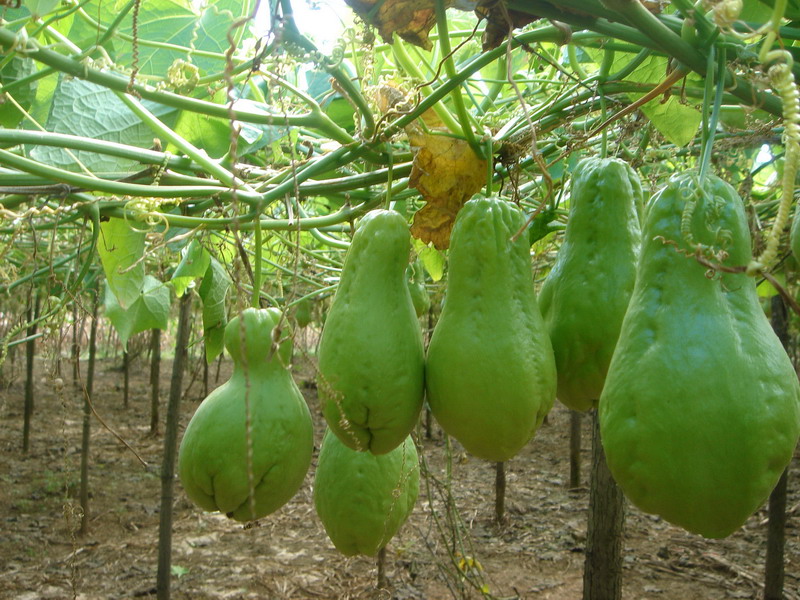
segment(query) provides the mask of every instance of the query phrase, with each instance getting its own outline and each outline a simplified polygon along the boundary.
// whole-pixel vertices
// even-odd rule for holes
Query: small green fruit
[[[378,457],[369,452],[358,452],[347,447],[328,429],[321,447],[314,483],[314,501],[317,512],[331,540],[339,551],[346,555],[374,555],[390,541],[411,514],[419,492],[419,470],[418,455],[413,441],[409,435],[399,447]]]
[[[210,394],[200,405],[188,425],[179,449],[179,476],[189,498],[204,510],[221,512],[238,521],[257,519],[273,512],[291,499],[302,483],[310,465],[313,448],[312,422],[307,405],[286,367],[291,355],[291,344],[283,343],[277,352],[273,351],[273,332],[282,315],[277,309],[259,309],[249,308],[229,322],[225,331],[225,346],[234,362],[234,370],[230,379]],[[247,407],[249,403],[251,458],[251,477],[248,472]]]

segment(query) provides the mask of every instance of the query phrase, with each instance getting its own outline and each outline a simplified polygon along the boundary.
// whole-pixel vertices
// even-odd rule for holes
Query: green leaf
[[[211,256],[196,239],[182,250],[182,259],[171,278],[171,282],[178,297],[182,297],[186,290],[195,278],[199,278],[204,276],[210,266]]]
[[[131,228],[125,219],[111,218],[107,221],[102,222],[99,240],[97,247],[109,287],[118,300],[121,307],[126,310],[138,299],[145,280],[144,264],[142,260],[145,246],[145,233]]]
[[[214,158],[220,158],[230,151],[231,143],[231,128],[228,119],[213,117],[188,111],[182,111],[175,129],[176,133],[194,145],[204,149],[208,155]],[[235,123],[240,129],[239,143],[237,148],[239,156],[258,150],[280,139],[285,136],[278,127],[239,122]],[[263,105],[243,98],[235,103],[237,109],[268,114],[264,109]],[[213,101],[219,104],[226,104],[226,90],[220,90],[214,97]],[[170,144],[166,150],[176,152],[175,147]]]
[[[204,73],[224,71],[225,65],[224,54],[229,45],[227,37],[231,27],[239,18],[251,14],[252,1],[219,0],[211,3],[200,13],[197,7],[201,4],[190,0],[148,0],[140,4],[136,36],[140,42],[148,40],[159,44],[139,43],[137,50],[138,59],[135,64],[140,74],[163,76],[176,60],[183,60],[194,64]],[[117,36],[106,47],[111,57],[117,64],[134,66],[133,30],[130,12],[120,25],[117,31],[127,37]],[[129,0],[92,0],[84,7],[86,12],[105,26],[109,26]],[[70,39],[88,45],[97,38],[98,32],[80,18],[70,33]],[[232,32],[236,44],[249,31],[245,25]],[[216,57],[197,53],[197,51],[217,53]]]
[[[36,72],[36,64],[31,58],[15,56],[9,62],[0,69],[0,87],[5,87],[23,78]],[[13,128],[23,119],[23,113],[10,101],[0,102],[0,127]],[[19,87],[10,92],[6,92],[26,111],[30,108],[35,98],[37,84],[33,82]]]
[[[190,572],[188,568],[177,565],[172,565],[170,569],[172,575],[173,575],[180,579],[183,576]]]
[[[26,0],[26,5],[34,17],[44,17],[60,5],[60,0]]]
[[[774,286],[769,280],[765,279],[757,286],[758,296],[762,298],[770,298],[778,294],[778,290]],[[783,287],[785,287],[785,273],[778,273],[775,277],[779,284]]]
[[[443,276],[445,259],[443,254],[433,247],[428,245],[417,239],[413,239],[413,244],[414,248],[428,273],[434,282],[440,281]]]
[[[36,88],[35,97],[29,112],[34,120],[39,123],[46,122],[51,110],[54,97],[60,78],[59,72],[54,72],[38,80]]]
[[[147,148],[153,146],[153,132],[110,90],[89,82],[62,76],[55,91],[47,123],[47,130],[57,133],[63,133],[116,142]],[[140,167],[139,161],[109,156],[87,151],[68,151],[61,148],[42,146],[34,146],[29,153],[33,159],[71,171],[82,171],[79,161],[95,174],[127,172],[132,172]],[[145,100],[144,104],[158,116],[174,110]]]
[[[222,351],[224,346],[224,332],[226,321],[225,301],[231,282],[224,267],[217,259],[212,256],[207,270],[198,291],[203,303],[203,321],[206,356],[207,360],[210,364]]]
[[[547,236],[551,232],[558,228],[550,224],[557,219],[557,211],[552,206],[545,209],[534,219],[529,228],[529,240],[531,245]]]
[[[702,120],[701,112],[693,107],[682,104],[679,98],[672,94],[665,103],[662,95],[652,100],[641,107],[642,112],[647,116],[659,132],[670,142],[678,146],[684,146],[693,140]],[[654,56],[644,62],[625,79],[629,81],[650,84],[654,87],[664,80],[667,72],[667,58]],[[612,72],[621,70],[633,56],[629,54],[619,54],[613,63]],[[628,96],[634,101],[642,97],[646,93],[629,93]]]
[[[800,19],[800,0],[788,0],[784,16],[790,19]],[[764,4],[774,8],[775,0],[759,0]],[[749,2],[744,2],[745,7],[746,6],[752,3]],[[770,7],[769,16],[772,11]],[[743,7],[743,13],[746,11]]]
[[[772,8],[765,3],[761,2],[744,2],[739,16],[739,20],[754,23],[765,23],[769,21],[772,13]]]
[[[170,305],[170,295],[168,287],[157,279],[148,275],[144,280],[142,291],[127,310],[121,307],[110,286],[106,281],[104,303],[107,316],[117,331],[124,348],[131,336],[150,329],[167,329]]]

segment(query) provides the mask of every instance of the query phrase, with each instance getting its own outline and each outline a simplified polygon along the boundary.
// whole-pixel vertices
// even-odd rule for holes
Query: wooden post
[[[376,560],[377,566],[377,588],[382,590],[388,588],[388,581],[385,570],[386,554],[386,549],[385,546],[378,551]]]
[[[151,334],[150,359],[150,383],[151,387],[150,420],[150,435],[157,435],[159,430],[159,405],[160,383],[161,340],[161,330],[156,328],[152,330]]]
[[[505,474],[504,462],[497,462],[495,466],[496,473],[495,488],[496,493],[495,500],[495,518],[498,525],[504,523],[505,512],[506,477]]]
[[[89,519],[89,497],[88,470],[90,447],[91,405],[97,346],[97,326],[100,297],[98,290],[92,290],[94,296],[93,310],[89,342],[89,356],[86,380],[83,391],[84,395],[80,477],[80,503],[82,511],[80,534],[84,535],[88,533]]]
[[[73,321],[72,338],[71,356],[73,363],[73,371],[72,375],[73,379],[73,386],[77,388],[80,376],[80,367],[79,363],[80,357],[80,341],[79,324],[81,333],[82,331],[82,322],[79,323],[79,317],[78,302],[73,301],[72,310]]]
[[[34,394],[35,390],[34,371],[35,349],[35,336],[37,329],[36,324],[32,324],[27,328],[26,335],[29,338],[26,343],[26,374],[23,419],[23,453],[27,454],[29,450],[31,421],[34,409]],[[39,310],[39,297],[37,292],[34,300],[33,295],[29,297],[29,301],[27,313],[27,319],[28,323],[32,323],[38,316]]]
[[[786,514],[788,467],[784,471],[776,486],[769,497],[768,514],[767,549],[766,554],[764,600],[782,600],[783,596],[784,576],[784,561]],[[771,321],[773,329],[785,348],[789,346],[788,312],[785,303],[780,295],[772,296],[771,307],[772,312]]]
[[[576,489],[580,487],[581,476],[581,453],[582,445],[581,434],[582,416],[580,412],[574,410],[570,410],[570,460],[569,483],[569,489]]]
[[[161,495],[157,579],[157,600],[170,600],[172,519],[175,466],[177,451],[178,429],[184,372],[187,361],[189,334],[191,327],[191,294],[187,293],[181,299],[171,383],[168,401],[165,429],[163,459],[161,471]]]
[[[202,357],[203,363],[203,399],[209,395],[209,368],[208,361],[205,359],[204,352]]]
[[[127,409],[129,405],[129,386],[130,356],[127,349],[123,348],[123,353],[122,357],[123,363],[123,408]]]
[[[583,600],[620,600],[622,588],[622,569],[621,552],[624,517],[624,498],[622,492],[613,479],[607,465],[601,441],[597,411],[592,410],[592,465],[590,477],[590,490],[587,539],[584,575]]]

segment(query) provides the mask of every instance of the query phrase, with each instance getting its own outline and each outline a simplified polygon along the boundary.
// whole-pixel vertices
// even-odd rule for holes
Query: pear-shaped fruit
[[[294,316],[298,327],[303,328],[307,327],[313,321],[313,300],[306,298],[297,303]]]
[[[345,555],[374,555],[390,541],[411,514],[419,492],[419,470],[418,455],[413,441],[409,435],[401,445],[382,455],[355,451],[345,445],[328,429],[324,436],[314,480],[314,501],[317,513],[336,548]]]
[[[359,224],[346,257],[337,291],[324,326],[319,351],[318,390],[325,418],[329,426],[344,444],[355,450],[368,450],[376,455],[386,453],[400,445],[415,425],[422,405],[424,390],[424,353],[420,327],[406,282],[405,271],[410,250],[409,226],[400,214],[390,210],[376,210],[367,214]]]
[[[468,201],[457,216],[451,237],[446,299],[428,349],[426,379],[429,403],[434,416],[445,431],[454,437],[471,453],[478,457],[497,462],[511,458],[530,440],[553,404],[556,388],[556,377],[553,353],[535,297],[528,239],[522,230],[527,220],[517,207],[501,199],[483,198]]]
[[[569,216],[563,242],[553,267],[540,291],[539,304],[553,345],[558,379],[557,398],[570,409],[582,411],[595,407],[599,398],[634,284],[637,258],[641,241],[639,209],[642,203],[642,188],[637,176],[630,166],[618,159],[587,158],[576,165],[571,185]]]
[[[767,498],[791,458],[800,432],[800,391],[796,372],[760,307],[754,280],[742,271],[726,272],[708,267],[719,262],[725,267],[741,267],[751,260],[750,235],[742,201],[731,186],[715,176],[686,172],[672,178],[650,203],[643,234],[643,244],[635,286],[599,404],[601,436],[610,471],[630,500],[644,511],[658,514],[668,521],[708,537],[725,537],[737,529]]]
[[[179,472],[181,481],[190,499],[205,510],[222,512],[239,521],[257,519],[275,511],[291,499],[302,483],[309,468],[313,449],[312,423],[307,405],[286,367],[291,355],[291,345],[286,341],[277,349],[273,340],[273,332],[281,317],[279,310],[249,308],[229,322],[225,330],[225,346],[234,362],[234,370],[230,379],[212,392],[199,406],[186,429],[179,451]],[[252,453],[248,461],[248,438]],[[247,414],[249,404],[249,437]]]

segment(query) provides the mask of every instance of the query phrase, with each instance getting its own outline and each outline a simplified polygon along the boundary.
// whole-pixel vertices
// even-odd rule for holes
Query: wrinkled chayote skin
[[[444,431],[456,438],[467,451],[480,458],[498,462],[510,459],[530,440],[553,404],[556,390],[556,375],[552,347],[537,304],[533,284],[529,244],[526,234],[511,240],[525,225],[525,217],[517,207],[501,199],[483,198],[468,201],[457,215],[451,238],[446,299],[428,349],[426,372],[428,399],[432,412]]]
[[[319,352],[318,392],[327,424],[344,444],[355,450],[367,450],[375,454],[385,454],[400,445],[415,426],[422,405],[424,392],[424,352],[420,327],[406,282],[405,271],[410,250],[410,236],[408,224],[400,214],[390,210],[375,210],[363,217],[355,233],[344,264],[339,285],[323,329]]]
[[[584,411],[595,407],[600,395],[635,281],[636,264],[641,240],[639,213],[643,195],[640,182],[635,172],[623,161],[611,158],[589,158],[577,163],[571,185],[569,216],[563,242],[553,267],[540,291],[539,305],[553,345],[558,379],[557,396],[562,403],[573,410]]]
[[[328,429],[323,439],[314,481],[314,501],[317,513],[335,547],[344,554],[350,556],[358,554],[373,556],[390,541],[411,514],[419,492],[419,467],[417,450],[410,435],[402,444],[386,454],[376,456],[369,452],[358,452],[346,446]]]
[[[204,510],[221,512],[238,521],[257,519],[273,512],[291,499],[300,487],[309,468],[313,449],[312,421],[307,405],[286,367],[291,355],[291,345],[286,341],[276,353],[271,353],[273,330],[281,316],[279,310],[249,308],[228,323],[225,332],[225,346],[234,362],[234,370],[230,379],[210,394],[199,406],[186,429],[179,451],[179,476],[189,498]],[[247,451],[246,402],[250,409],[254,502],[250,502]]]
[[[732,267],[746,265],[751,259],[750,237],[743,203],[731,186],[715,176],[706,175],[703,184],[693,171],[674,176],[649,205],[635,287],[599,403],[601,436],[610,470],[628,498],[642,510],[660,515],[666,520],[707,537],[721,538],[738,529],[769,495],[792,456],[800,430],[800,390],[794,368],[759,305],[754,280],[743,273],[714,272],[695,258],[696,244],[703,244],[705,259]]]

